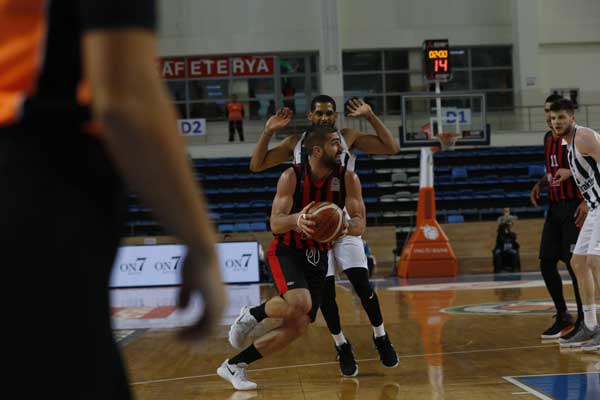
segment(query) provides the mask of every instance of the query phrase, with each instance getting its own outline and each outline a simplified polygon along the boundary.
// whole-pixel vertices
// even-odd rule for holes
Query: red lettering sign
[[[167,58],[165,59],[159,59],[158,65],[159,71],[160,76],[164,79],[181,79],[185,78],[185,58]]]
[[[226,77],[230,75],[230,73],[234,76],[270,76],[274,74],[274,58],[271,56],[241,56],[239,57],[195,57],[183,58],[183,57],[159,59],[158,66],[160,74],[163,79],[182,79],[186,77],[191,78]]]
[[[235,76],[254,76],[273,75],[274,71],[274,62],[273,57],[267,56],[243,56],[241,57],[232,57],[231,62],[232,74]]]
[[[229,62],[228,58],[222,57],[212,57],[208,58],[204,57],[195,57],[193,58],[188,58],[188,75],[190,78],[213,77],[221,77],[229,75]]]

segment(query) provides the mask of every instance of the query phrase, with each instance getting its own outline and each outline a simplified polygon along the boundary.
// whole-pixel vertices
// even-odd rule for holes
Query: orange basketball
[[[336,204],[327,202],[319,202],[314,204],[308,209],[308,213],[312,216],[311,220],[315,222],[314,231],[312,238],[317,241],[323,243],[327,243],[336,239],[343,229],[343,212]]]

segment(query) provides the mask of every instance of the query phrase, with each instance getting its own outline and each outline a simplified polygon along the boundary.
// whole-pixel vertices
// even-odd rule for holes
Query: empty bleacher
[[[435,152],[434,164],[437,216],[440,223],[459,224],[463,222],[495,220],[502,212],[502,207],[511,207],[511,211],[521,219],[544,217],[544,207],[532,207],[529,200],[530,187],[544,174],[543,159],[543,149],[540,145],[519,147],[460,149],[450,152]],[[250,173],[249,168],[249,157],[236,158],[194,159],[197,179],[202,183],[207,198],[210,215],[219,233],[254,232],[268,231],[271,206],[279,176],[290,164],[281,165],[260,173]],[[357,172],[361,179],[366,207],[368,226],[396,226],[397,246],[401,248],[415,223],[419,186],[419,151],[405,151],[393,156],[358,154]],[[150,210],[141,204],[136,196],[132,195],[130,199],[128,223],[124,235],[129,236],[168,235],[156,222]]]

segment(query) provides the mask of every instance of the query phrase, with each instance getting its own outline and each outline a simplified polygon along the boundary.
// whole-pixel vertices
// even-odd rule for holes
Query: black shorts
[[[551,204],[546,216],[542,234],[539,259],[560,260],[566,263],[570,260],[574,248],[579,234],[580,229],[576,226],[574,218],[575,212],[581,201],[579,200],[570,200]]]
[[[310,293],[312,305],[309,315],[312,322],[314,322],[318,308],[319,308],[322,300],[322,295],[328,263],[328,256],[327,251],[320,251],[317,249],[296,249],[277,244],[277,239],[275,239],[267,253],[267,257],[272,275],[276,286],[281,295],[285,293],[289,290],[303,288],[308,289]]]

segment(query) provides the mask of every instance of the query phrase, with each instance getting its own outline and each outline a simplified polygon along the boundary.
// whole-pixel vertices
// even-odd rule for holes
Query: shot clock
[[[449,44],[448,39],[428,39],[423,42],[423,49],[424,71],[425,78],[430,81],[449,81],[451,78],[451,72]]]

